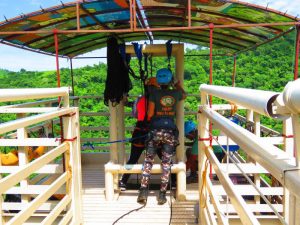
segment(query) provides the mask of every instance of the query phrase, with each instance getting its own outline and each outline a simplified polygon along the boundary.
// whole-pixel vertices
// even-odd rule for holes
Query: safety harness
[[[172,40],[168,40],[165,45],[166,45],[167,56],[168,62],[168,69],[171,70],[171,62],[172,48]]]
[[[104,102],[107,106],[110,100],[115,107],[132,88],[131,82],[129,78],[129,69],[124,62],[123,57],[120,53],[120,49],[117,41],[114,37],[107,39],[107,73],[106,84],[104,94]],[[127,63],[127,57],[125,57],[126,61]],[[121,50],[124,51],[126,50]]]

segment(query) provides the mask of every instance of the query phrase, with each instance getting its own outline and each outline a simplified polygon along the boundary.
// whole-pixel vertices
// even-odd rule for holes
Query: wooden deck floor
[[[83,204],[84,224],[95,224],[112,225],[119,217],[132,210],[140,207],[141,205],[136,202],[138,191],[136,190],[128,190],[115,195],[115,200],[111,202],[106,202],[104,194],[104,165],[89,164],[91,165],[83,165],[82,171],[83,173]],[[156,194],[157,196],[157,191],[150,191],[146,207],[131,213],[120,220],[115,224],[144,224],[153,224],[158,225],[163,224],[165,225],[169,223],[171,213],[169,191],[168,194],[168,202],[163,205],[157,205]],[[172,215],[171,224],[195,224],[194,207],[197,196],[196,185],[188,186],[188,198],[194,200],[189,200],[182,202],[178,202],[172,197]]]

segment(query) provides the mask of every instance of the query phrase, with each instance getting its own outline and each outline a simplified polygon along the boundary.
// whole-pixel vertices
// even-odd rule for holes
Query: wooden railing
[[[200,200],[200,205],[199,209],[201,224],[231,224],[235,219],[244,224],[286,224],[295,225],[299,223],[299,210],[300,196],[298,191],[300,187],[299,160],[299,114],[296,109],[300,110],[297,106],[299,99],[292,96],[298,96],[299,92],[293,93],[288,89],[283,93],[274,93],[209,85],[202,85],[201,89],[201,103],[198,116],[199,142],[199,174],[204,174],[200,178],[199,186]],[[251,122],[253,128],[253,133],[229,120],[217,112],[218,105],[209,106],[207,101],[209,94],[241,106],[247,109],[247,118],[240,118]],[[284,118],[282,134],[261,127],[260,122],[261,115],[279,118]],[[239,145],[248,157],[242,164],[227,150],[228,143]],[[214,146],[222,146],[228,160],[224,163],[220,163],[213,152]],[[210,181],[206,160],[211,165],[221,187]],[[261,184],[260,174],[269,175],[273,182],[267,187]],[[240,185],[231,177],[241,174],[246,181],[247,185]],[[208,123],[213,123],[214,131],[219,130],[226,136],[215,138],[213,132]],[[290,99],[292,107],[282,102],[282,96]],[[261,137],[262,128],[267,133],[272,133],[271,137]],[[284,201],[272,201],[276,196]],[[285,92],[289,93],[288,97]]]
[[[33,99],[41,98],[60,97],[63,103],[58,107],[31,107],[36,104],[25,103],[25,106],[20,104],[0,107],[0,113],[16,113],[19,118],[15,120],[0,124],[0,134],[3,138],[0,141],[0,146],[17,146],[19,161],[17,165],[0,165],[0,175],[2,175],[2,179],[0,179],[0,209],[1,217],[0,224],[22,224],[25,222],[38,221],[42,224],[52,224],[53,222],[61,224],[82,224],[81,175],[80,133],[79,126],[79,113],[78,108],[69,107],[69,92],[68,88],[55,88],[51,89],[28,89],[24,90],[16,89],[5,89],[0,90],[0,102]],[[46,124],[50,121],[61,118],[63,130],[62,131],[62,138],[50,138],[44,137],[28,138],[28,128],[32,129]],[[29,146],[45,146],[47,149],[44,154],[30,162],[28,154],[29,152]],[[15,198],[20,196],[20,201],[9,202],[5,201],[3,197],[7,198],[13,195]],[[6,93],[10,93],[8,98]]]

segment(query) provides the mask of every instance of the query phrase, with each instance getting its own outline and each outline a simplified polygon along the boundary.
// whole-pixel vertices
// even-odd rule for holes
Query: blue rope
[[[132,44],[134,47],[135,53],[138,59],[140,64],[141,64],[143,55],[142,52],[142,47],[143,45],[138,44],[140,43],[134,42]]]
[[[94,145],[105,144],[121,143],[126,142],[130,142],[134,140],[143,138],[147,136],[148,135],[142,135],[144,136],[140,136],[135,138],[127,138],[122,140],[118,140],[105,142],[87,142],[83,144],[83,148],[87,147],[91,147],[94,151],[94,148],[95,150]]]

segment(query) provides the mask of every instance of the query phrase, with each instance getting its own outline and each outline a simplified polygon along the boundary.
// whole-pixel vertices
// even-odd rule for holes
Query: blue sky
[[[0,44],[0,68],[9,69],[9,70],[18,71],[22,68],[29,70],[55,70],[55,58],[25,51],[3,45]],[[0,0],[0,21],[4,21],[4,16],[7,18],[11,18],[19,15],[23,13],[25,14],[33,11],[40,10],[40,7],[46,8],[55,5],[61,4],[61,0]],[[269,7],[283,12],[287,12],[288,14],[300,17],[300,0],[244,0],[247,2]],[[81,67],[88,64],[92,65],[97,64],[100,60],[74,60],[74,67]],[[99,50],[92,53],[88,54],[88,56],[102,56],[106,55],[104,48],[103,50]],[[68,67],[69,65],[66,59],[60,59],[60,67]],[[68,0],[62,0],[62,2],[71,2]]]

